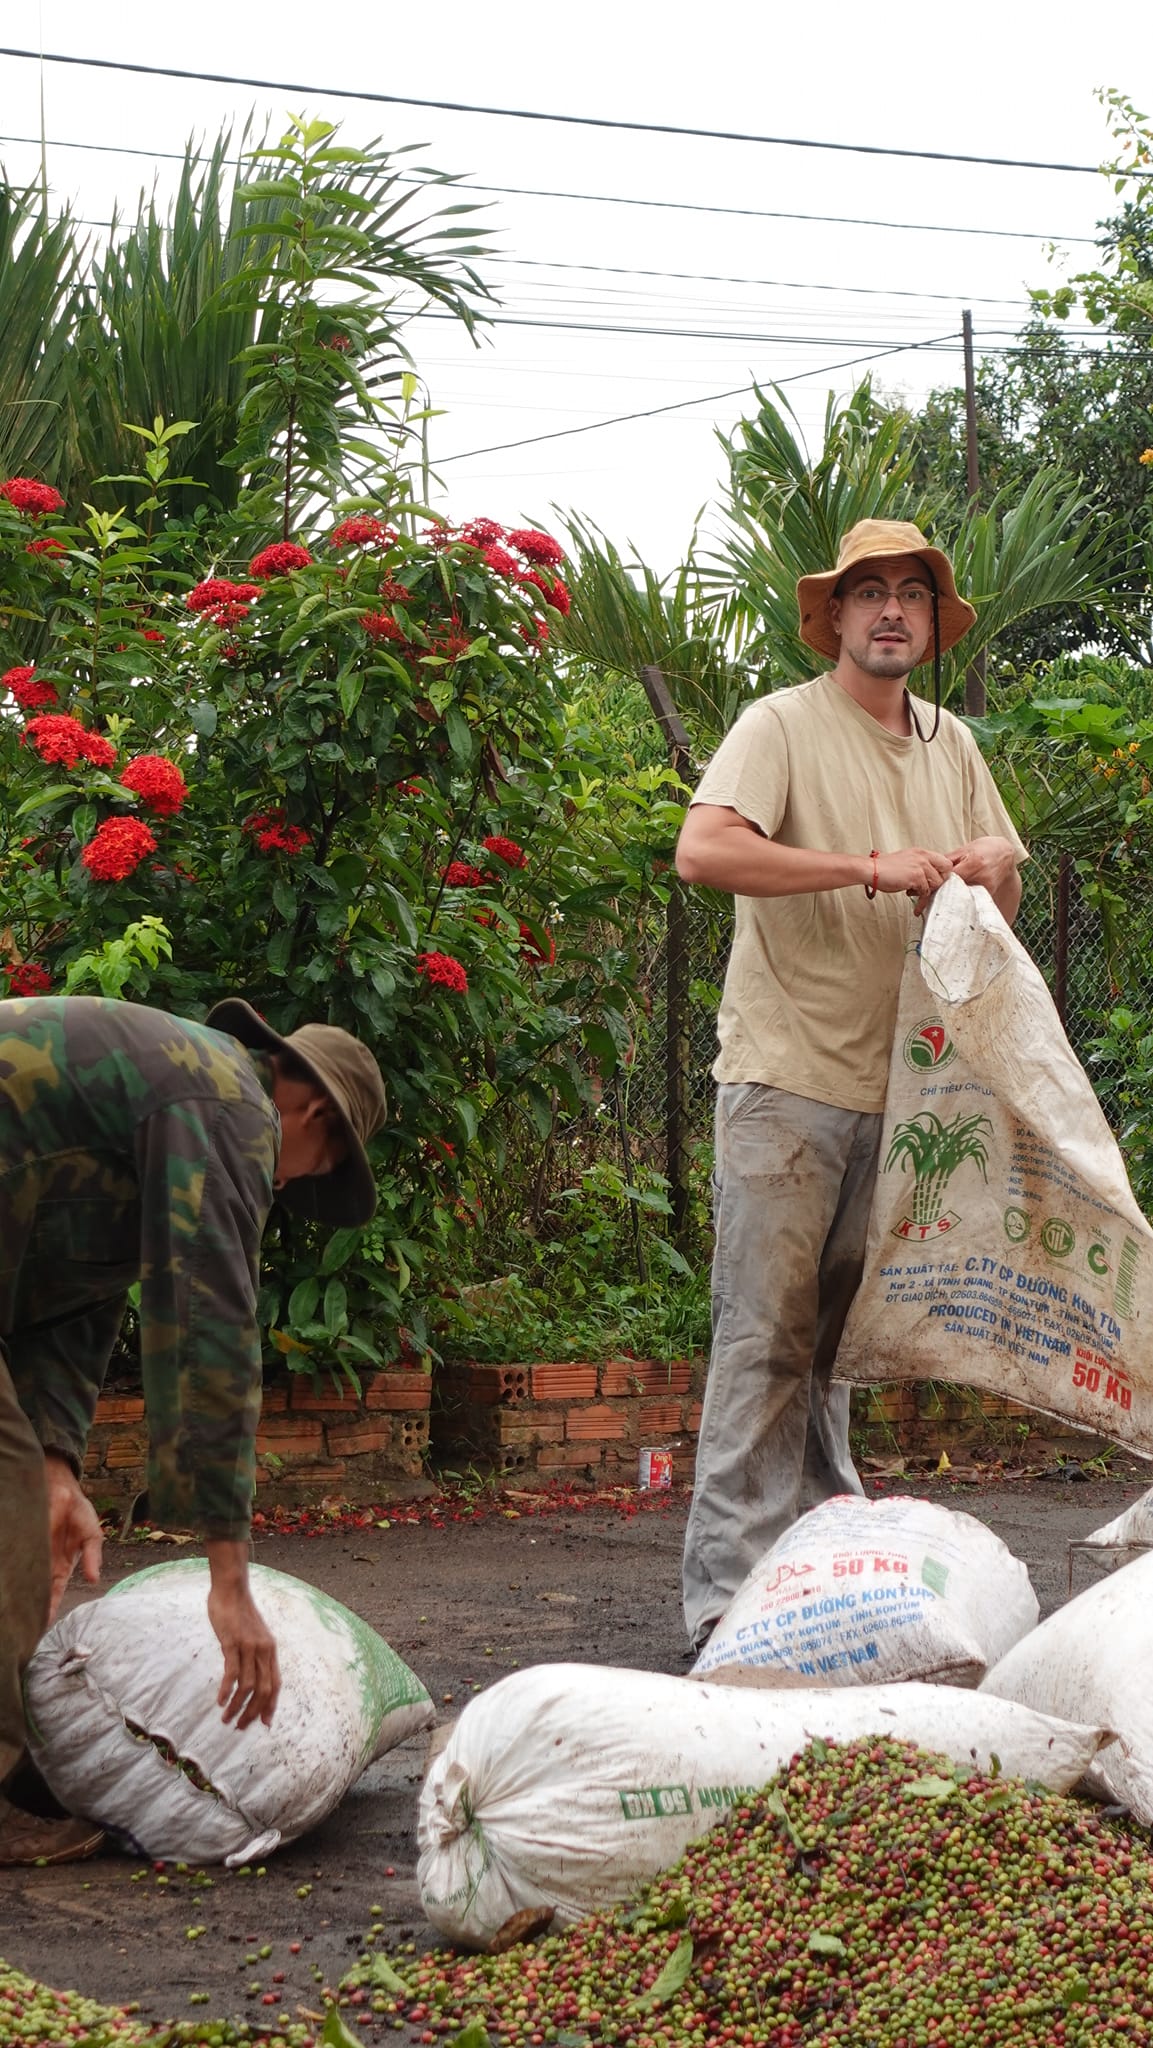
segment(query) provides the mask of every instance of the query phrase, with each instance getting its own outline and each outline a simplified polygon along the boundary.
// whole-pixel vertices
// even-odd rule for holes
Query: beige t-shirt
[[[693,801],[731,807],[781,844],[816,850],[859,854],[917,846],[948,853],[979,835],[1006,836],[1027,858],[970,731],[947,711],[931,744],[886,730],[827,674],[759,699],[738,718],[706,770]],[[868,896],[860,885],[798,896],[735,899],[736,924],[718,1020],[720,1054],[712,1071],[717,1081],[767,1083],[816,1101],[860,1112],[882,1110],[905,951],[921,928],[905,893]],[[931,731],[933,708],[914,696],[913,707],[924,732]]]

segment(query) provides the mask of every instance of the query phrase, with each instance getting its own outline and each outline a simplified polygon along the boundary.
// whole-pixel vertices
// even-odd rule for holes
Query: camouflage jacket
[[[268,1062],[219,1032],[135,1003],[75,997],[0,1001],[0,1339],[21,1403],[46,1449],[62,1450],[80,1470],[94,1411],[131,1284],[139,1279],[143,1381],[150,1440],[150,1509],[157,1522],[191,1527],[207,1538],[243,1538],[249,1528],[261,1386],[261,1357],[255,1309],[260,1241],[271,1204],[280,1133]]]

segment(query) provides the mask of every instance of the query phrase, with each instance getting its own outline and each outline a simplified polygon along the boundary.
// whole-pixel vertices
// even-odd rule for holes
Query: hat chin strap
[[[941,679],[940,630],[938,589],[935,575],[930,564],[925,561],[924,566],[930,582],[931,590],[933,622],[933,647],[934,719],[932,729],[927,737],[921,730],[908,689],[904,690],[905,702],[914,731],[921,743],[930,744],[936,737],[940,726],[942,688]]]

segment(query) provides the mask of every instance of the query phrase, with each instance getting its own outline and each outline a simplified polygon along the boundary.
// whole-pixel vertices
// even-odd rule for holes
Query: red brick
[[[595,1365],[584,1363],[535,1364],[531,1370],[531,1392],[534,1400],[563,1400],[594,1399],[597,1393],[597,1369]]]
[[[291,1384],[290,1407],[296,1413],[343,1412],[359,1410],[359,1398],[351,1387],[336,1388],[329,1384],[315,1388],[310,1381],[302,1377],[296,1377]]]
[[[539,1470],[544,1471],[554,1469],[579,1467],[599,1462],[599,1454],[590,1446],[577,1443],[542,1446],[536,1461]]]
[[[143,1398],[105,1395],[101,1395],[97,1401],[94,1420],[97,1424],[138,1422],[144,1419],[145,1409]]]
[[[108,1441],[104,1456],[104,1466],[109,1471],[142,1467],[146,1464],[147,1452],[144,1442],[128,1436],[115,1435]]]
[[[423,1411],[429,1409],[431,1394],[431,1378],[428,1374],[413,1372],[375,1374],[365,1385],[364,1406],[366,1410],[383,1410],[394,1412],[413,1410]]]
[[[700,1400],[690,1404],[687,1409],[685,1415],[684,1427],[690,1432],[699,1433],[702,1415],[703,1404]]]
[[[527,1399],[529,1394],[529,1368],[524,1366],[474,1365],[456,1366],[444,1375],[443,1384],[446,1400],[453,1405],[515,1405]]]
[[[284,1414],[288,1406],[288,1388],[284,1385],[265,1386],[262,1391],[262,1415]]]
[[[100,1472],[103,1462],[104,1448],[102,1444],[90,1440],[87,1449],[83,1466],[83,1473],[90,1476]]]
[[[386,1421],[362,1420],[347,1424],[327,1425],[325,1431],[327,1451],[330,1456],[339,1457],[391,1448],[394,1440],[391,1425]]]
[[[629,1418],[625,1413],[604,1403],[586,1408],[578,1408],[570,1411],[566,1423],[566,1436],[569,1440],[591,1442],[626,1438],[629,1434]]]
[[[678,1434],[681,1424],[682,1411],[680,1402],[674,1399],[665,1401],[653,1400],[641,1401],[639,1409],[639,1442],[659,1444],[664,1437]]]
[[[302,1455],[323,1456],[323,1427],[320,1421],[284,1416],[262,1420],[257,1433],[256,1445],[258,1453],[274,1453],[278,1455]]]
[[[655,1396],[681,1394],[689,1390],[692,1365],[686,1360],[668,1362],[624,1359],[607,1361],[599,1370],[600,1392],[603,1396],[646,1394]]]

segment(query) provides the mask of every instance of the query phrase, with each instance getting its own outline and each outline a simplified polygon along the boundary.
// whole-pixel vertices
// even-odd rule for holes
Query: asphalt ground
[[[416,1881],[415,1811],[430,1739],[422,1735],[374,1764],[325,1823],[248,1875],[216,1868],[183,1872],[112,1851],[84,1864],[0,1872],[0,1957],[42,1981],[114,2004],[136,2003],[156,2023],[192,2018],[245,2019],[257,2027],[324,2014],[323,1990],[336,1990],[375,1922],[385,1930],[380,1947],[436,1944],[421,1910]],[[681,1491],[659,1497],[598,1499],[581,1509],[570,1496],[545,1514],[524,1494],[483,1502],[478,1518],[457,1520],[424,1507],[419,1520],[365,1528],[334,1522],[321,1533],[265,1534],[256,1540],[256,1561],[308,1580],[354,1609],[380,1631],[426,1683],[443,1726],[480,1690],[512,1670],[540,1662],[577,1661],[683,1674],[687,1667],[679,1598],[679,1557],[689,1496]],[[1149,1484],[1148,1466],[1115,1459],[1109,1476],[1083,1477],[1070,1465],[1042,1477],[956,1485],[946,1478],[870,1482],[870,1491],[912,1491],[979,1517],[1027,1564],[1044,1617],[1068,1598],[1070,1563],[1077,1592],[1106,1567],[1069,1547],[1117,1513]],[[186,1549],[132,1538],[106,1546],[105,1584]],[[371,2021],[356,2028],[366,2041],[416,2042],[420,2032]]]

